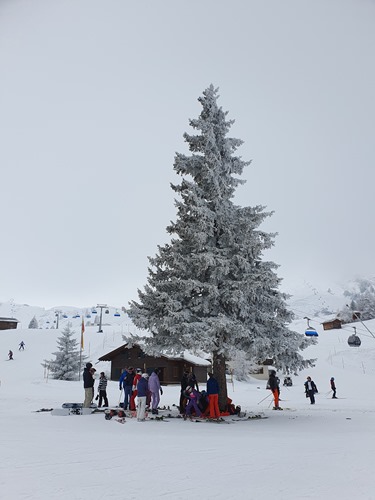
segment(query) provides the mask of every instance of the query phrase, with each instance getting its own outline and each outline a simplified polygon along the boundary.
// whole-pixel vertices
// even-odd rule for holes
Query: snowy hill
[[[233,425],[197,424],[177,419],[159,423],[150,421],[139,423],[130,418],[121,426],[114,420],[106,421],[102,415],[54,417],[49,413],[34,413],[40,408],[59,407],[65,401],[83,401],[82,381],[70,382],[48,379],[42,364],[56,349],[56,340],[62,330],[50,329],[21,329],[0,331],[0,410],[2,474],[0,484],[4,498],[100,500],[107,495],[135,499],[150,495],[154,498],[187,499],[198,493],[202,499],[224,499],[237,497],[261,500],[270,499],[270,488],[277,497],[286,500],[308,498],[333,499],[372,498],[375,481],[368,468],[375,448],[373,433],[373,417],[375,409],[369,390],[375,382],[375,340],[361,323],[347,325],[341,330],[322,331],[319,318],[312,316],[312,321],[319,334],[317,345],[309,347],[304,353],[305,357],[317,358],[316,367],[293,377],[293,387],[281,388],[282,412],[273,412],[270,392],[265,389],[265,382],[251,378],[247,383],[235,381],[228,384],[229,396],[247,412],[263,414],[267,419],[237,423],[228,419]],[[85,333],[85,353],[94,364],[99,356],[122,343],[122,333],[130,326],[127,317],[120,318],[108,315],[108,323],[99,334],[95,325],[87,327]],[[320,390],[313,407],[305,397],[303,384],[307,375],[311,375]],[[40,318],[52,312],[26,306],[17,306],[17,313],[23,322],[28,321],[30,312]],[[179,387],[166,386],[160,404],[171,406],[178,403]],[[205,471],[208,466],[215,472],[215,481],[205,481],[196,486],[196,470]],[[108,393],[110,404],[118,404],[120,395],[117,382],[109,381]],[[348,346],[347,339],[353,331],[354,325],[363,343],[359,349]],[[332,401],[329,382],[331,376],[335,376],[339,399]],[[303,335],[307,321],[298,317],[291,327]],[[131,478],[129,490],[124,493],[124,459],[127,472]],[[305,467],[313,468],[314,481],[306,483]],[[78,341],[80,335],[80,321],[77,317],[73,326]],[[98,371],[109,371],[109,362],[96,365]],[[375,332],[375,320],[364,323],[370,331]],[[7,361],[8,349],[14,350],[14,361]],[[17,350],[22,339],[26,344],[25,352]],[[145,476],[150,486],[145,486]],[[270,484],[270,470],[273,478]]]

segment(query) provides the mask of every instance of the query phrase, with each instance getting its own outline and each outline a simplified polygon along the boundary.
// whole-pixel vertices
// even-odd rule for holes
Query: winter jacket
[[[267,384],[268,388],[274,391],[279,389],[278,380],[275,374],[271,373]]]
[[[98,391],[106,391],[108,381],[107,380],[104,376],[103,378],[99,378],[98,389]]]
[[[334,392],[336,389],[336,388],[334,380],[332,380],[330,381],[331,385],[331,388]]]
[[[308,394],[309,390],[311,390],[315,393],[319,393],[318,392],[317,388],[315,384],[311,379],[311,381],[307,381],[304,383],[305,389],[305,393]],[[311,389],[309,389],[309,382],[311,385]]]
[[[123,387],[131,387],[133,386],[134,376],[135,378],[135,373],[132,371],[129,371],[123,381]]]
[[[83,376],[84,388],[90,388],[94,386],[94,379],[91,373],[89,368],[85,367],[83,372]]]
[[[148,381],[145,377],[141,377],[138,382],[137,387],[137,396],[140,397],[146,397],[149,389],[149,385]]]
[[[207,382],[207,394],[210,395],[219,394],[219,386],[217,381],[214,377],[210,377]]]
[[[156,393],[161,390],[160,381],[158,376],[154,371],[149,378],[148,384],[149,386],[149,390],[154,393]]]
[[[142,377],[141,374],[137,373],[134,377],[133,382],[133,388],[132,386],[133,391],[136,391],[137,390],[137,386],[139,381]]]
[[[121,375],[119,381],[119,388],[120,390],[123,386],[124,379],[125,379],[128,374],[128,371],[126,370],[124,370]]]

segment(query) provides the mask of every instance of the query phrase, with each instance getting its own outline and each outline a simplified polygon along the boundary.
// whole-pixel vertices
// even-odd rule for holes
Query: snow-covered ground
[[[350,348],[346,340],[353,330],[348,324],[343,330],[323,331],[319,324],[320,317],[312,320],[319,333],[318,344],[305,351],[305,357],[318,357],[316,368],[293,377],[294,386],[281,391],[283,412],[272,411],[264,381],[235,382],[229,385],[229,396],[246,411],[265,414],[266,419],[227,424],[197,423],[176,419],[165,422],[148,421],[141,423],[128,418],[124,426],[101,415],[59,417],[46,413],[34,413],[41,408],[60,407],[64,401],[83,401],[82,382],[70,382],[47,379],[41,363],[55,351],[59,331],[42,329],[34,330],[23,329],[0,331],[0,419],[1,437],[0,490],[2,499],[48,499],[93,500],[105,498],[222,499],[226,498],[267,499],[373,499],[375,488],[372,462],[375,451],[374,423],[375,407],[372,391],[375,381],[375,340],[360,323],[355,325],[362,340],[361,348]],[[87,327],[85,334],[85,352],[94,364],[100,355],[121,344],[121,332],[127,329],[126,322],[104,327],[104,334],[97,333],[97,327]],[[313,407],[305,397],[303,384],[307,375],[311,375],[320,390]],[[170,406],[178,403],[179,387],[167,386],[160,404]],[[117,382],[109,382],[109,404],[118,404],[119,394]],[[335,376],[339,400],[331,400],[329,379]],[[306,322],[298,319],[293,327],[303,334]],[[109,363],[98,363],[97,370],[109,371]],[[375,332],[375,320],[365,323],[371,331]],[[14,361],[7,361],[8,349],[14,351]],[[17,351],[22,339],[26,344],[25,351]],[[78,340],[80,333],[78,324],[74,325]]]

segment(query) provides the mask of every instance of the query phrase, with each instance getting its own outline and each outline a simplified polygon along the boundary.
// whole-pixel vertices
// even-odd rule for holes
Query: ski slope
[[[307,349],[304,356],[317,358],[316,368],[293,377],[294,386],[281,389],[281,405],[286,409],[280,413],[272,411],[272,403],[264,381],[253,379],[228,385],[230,397],[246,411],[264,414],[268,419],[236,423],[232,425],[186,422],[176,419],[166,422],[139,423],[130,418],[122,426],[114,420],[106,421],[102,415],[55,417],[48,413],[34,413],[41,408],[60,407],[64,401],[83,401],[82,382],[57,381],[47,378],[42,364],[56,348],[56,340],[61,332],[55,329],[23,329],[0,331],[0,415],[1,439],[0,488],[3,498],[22,499],[57,499],[94,500],[109,497],[136,499],[143,498],[186,499],[198,496],[205,499],[224,499],[237,497],[259,500],[275,497],[285,500],[307,498],[334,499],[372,499],[375,485],[371,464],[375,449],[373,426],[375,410],[371,389],[375,381],[375,340],[361,324],[347,325],[341,330],[323,331],[319,325],[321,318],[312,318],[312,324],[319,331],[318,344]],[[102,333],[97,333],[97,327],[87,327],[85,333],[85,353],[97,368],[97,373],[103,370],[109,373],[109,363],[95,364],[99,356],[120,345],[129,321],[124,317],[121,324],[105,325]],[[303,384],[307,375],[311,375],[319,390],[314,407],[304,395]],[[166,386],[160,404],[170,406],[178,403],[179,387]],[[108,393],[110,404],[117,404],[119,400],[118,383],[109,381]],[[347,338],[353,331],[355,325],[362,341],[361,348],[348,347]],[[338,400],[331,400],[329,382],[331,376],[335,376]],[[292,327],[303,334],[306,322],[299,318]],[[8,349],[14,351],[14,361],[7,361]],[[375,320],[365,323],[371,331],[375,331]],[[21,339],[26,343],[25,351],[17,351]],[[74,326],[78,340],[80,336],[80,322]]]

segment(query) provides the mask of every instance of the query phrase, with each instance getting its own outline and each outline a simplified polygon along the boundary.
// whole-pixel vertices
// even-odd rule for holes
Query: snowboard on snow
[[[63,403],[61,408],[57,408],[52,410],[50,415],[58,416],[81,415],[87,415],[91,414],[95,412],[97,408],[97,404],[91,404],[89,408],[84,408],[82,403]]]

